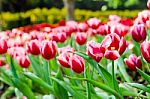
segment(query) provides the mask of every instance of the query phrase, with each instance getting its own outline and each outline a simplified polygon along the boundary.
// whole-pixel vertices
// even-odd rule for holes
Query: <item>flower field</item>
[[[109,15],[107,21],[103,21],[95,17],[82,21],[77,22],[75,21],[60,21],[55,24],[42,23],[33,25],[14,28],[11,30],[7,30],[0,32],[0,82],[0,99],[9,99],[13,98],[22,99],[135,99],[150,99],[150,52],[150,10],[143,10],[133,19],[123,18],[117,15]],[[148,8],[150,9],[150,4],[149,0],[147,4]]]

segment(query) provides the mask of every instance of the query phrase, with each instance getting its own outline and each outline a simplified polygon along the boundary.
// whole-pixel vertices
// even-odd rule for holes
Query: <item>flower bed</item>
[[[56,24],[51,24],[45,23],[22,27],[11,29],[13,30],[2,31],[0,34],[0,75],[0,79],[2,83],[5,87],[2,86],[2,93],[0,93],[1,98],[13,98],[11,97],[34,99],[38,98],[41,99],[45,98],[52,99],[56,98],[59,99],[101,99],[114,98],[118,99],[131,98],[149,98],[150,88],[149,89],[150,77],[149,75],[150,69],[149,65],[150,61],[150,40],[149,42],[150,34],[150,10],[146,10],[138,13],[138,17],[133,20],[129,19],[123,19],[116,15],[110,15],[107,22],[103,22],[97,18],[91,18],[86,21],[82,22],[70,21],[62,21]]]

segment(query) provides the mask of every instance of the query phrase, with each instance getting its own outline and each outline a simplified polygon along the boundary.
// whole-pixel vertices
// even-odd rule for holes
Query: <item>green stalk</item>
[[[16,72],[16,71],[12,57],[10,57],[10,68],[12,73],[15,78],[18,78],[18,76]]]
[[[114,61],[112,61],[112,75],[113,87],[115,90],[115,80],[114,67]]]

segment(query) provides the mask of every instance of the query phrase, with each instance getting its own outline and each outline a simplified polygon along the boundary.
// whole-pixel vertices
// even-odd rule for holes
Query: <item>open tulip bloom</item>
[[[20,28],[16,28],[11,30],[2,31],[0,34],[0,78],[1,84],[0,99],[14,98],[21,99],[82,99],[109,99],[107,98],[120,99],[132,98],[139,99],[150,99],[150,74],[149,76],[150,70],[150,23],[150,10],[145,10],[140,12],[134,19],[127,18],[123,18],[117,15],[110,15],[108,19],[104,21],[97,18],[92,18],[85,20],[81,22],[71,21],[61,21],[56,24],[50,24],[46,23],[38,24],[31,26],[25,26]],[[147,7],[150,8],[150,0],[148,0]]]

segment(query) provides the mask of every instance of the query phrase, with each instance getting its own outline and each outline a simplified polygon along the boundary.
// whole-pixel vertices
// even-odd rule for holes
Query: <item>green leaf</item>
[[[58,99],[62,99],[60,98],[65,99],[69,99],[68,94],[66,90],[66,89],[56,82],[54,82],[54,87],[55,95]],[[63,80],[63,78],[62,73],[60,68],[59,68],[56,76],[55,77],[61,80]]]
[[[17,78],[13,78],[13,83],[15,86],[16,87],[29,99],[36,99],[35,96],[32,91],[28,86],[28,85],[21,81]]]
[[[74,97],[76,98],[74,99],[85,99],[85,96],[79,93],[75,90],[73,89],[65,82],[56,78],[52,77],[53,80],[55,81],[64,88]]]
[[[40,78],[34,74],[29,72],[26,72],[24,73],[25,75],[26,76],[34,82],[45,89],[51,91],[49,92],[53,92],[53,88],[45,82]]]
[[[126,83],[129,85],[135,88],[140,89],[146,92],[149,92],[150,94],[150,88],[143,85],[144,84],[132,83]]]
[[[0,98],[3,99],[7,99],[7,97],[8,97],[12,94],[14,93],[14,87],[11,87],[7,88],[5,92],[2,94]]]
[[[141,70],[137,68],[137,70],[144,79],[150,84],[150,76]]]
[[[130,77],[127,73],[125,68],[124,65],[122,58],[121,57],[117,59],[118,67],[121,73],[125,80],[126,81],[130,83],[133,82]]]

